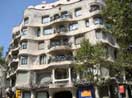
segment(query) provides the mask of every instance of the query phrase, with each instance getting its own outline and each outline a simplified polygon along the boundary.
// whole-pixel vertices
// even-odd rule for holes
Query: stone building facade
[[[106,50],[108,54],[108,59],[112,61],[115,57],[114,53],[118,46],[114,38],[109,34],[101,32],[101,29],[104,28],[103,21],[100,14],[101,9],[103,4],[102,0],[59,0],[53,3],[49,3],[43,2],[42,4],[34,6],[30,6],[25,10],[22,22],[17,26],[13,28],[12,34],[12,38],[9,49],[6,59],[9,63],[8,65],[9,69],[6,77],[10,84],[10,86],[14,92],[19,92],[18,96],[21,98],[54,98],[61,97],[66,98],[68,97],[73,98],[77,98],[77,89],[73,83],[81,78],[76,74],[73,68],[74,59],[75,51],[80,48],[80,43],[84,38],[89,39],[90,43],[95,44],[99,42],[102,42],[107,44]]]
[[[6,93],[5,95],[6,83],[6,71],[5,66],[4,68],[1,64],[0,67],[0,98],[1,98],[5,97]]]

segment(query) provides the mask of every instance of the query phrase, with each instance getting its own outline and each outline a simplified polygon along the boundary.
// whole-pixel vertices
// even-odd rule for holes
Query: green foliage
[[[125,68],[123,67],[127,67],[131,68],[132,66],[132,52],[125,49],[124,50],[120,50],[117,55],[118,58],[116,59],[114,63],[116,66],[117,67],[120,69]]]
[[[121,70],[125,67],[132,66],[132,52],[128,51],[127,51],[126,47],[127,49],[129,45],[132,44],[132,4],[131,0],[105,0],[105,6],[104,6],[102,11],[101,13],[104,20],[104,21],[106,28],[104,28],[104,31],[108,33],[111,33],[117,40],[118,45],[119,43],[120,49],[118,49],[117,57],[113,63],[111,67],[112,70]]]
[[[115,36],[117,40],[120,45],[121,46],[125,47],[132,42],[132,16],[131,12],[132,14],[132,4],[131,0],[105,0],[105,4],[106,4],[103,9],[102,12],[102,16],[104,19],[104,21],[106,25],[106,27],[105,31],[113,34],[114,36],[114,38]]]
[[[84,74],[83,77],[84,78],[90,81],[94,81],[94,77],[93,70],[95,67],[94,65],[96,65],[96,67],[100,65],[105,67],[109,67],[108,66],[110,62],[110,61],[107,60],[106,49],[105,51],[106,45],[107,44],[99,43],[95,45],[91,45],[89,42],[89,40],[85,39],[81,42],[81,46],[80,49],[77,50],[76,55],[76,61],[77,61],[75,65],[75,68],[78,73],[80,73]],[[100,76],[95,76],[98,77]]]
[[[5,63],[5,61],[3,57],[3,49],[4,48],[0,47],[0,65],[6,64]]]
[[[76,57],[77,61],[81,62],[85,62],[89,64],[89,65],[93,65],[98,63],[100,60],[104,59],[105,51],[104,46],[105,48],[105,44],[100,43],[95,45],[91,45],[89,42],[89,40],[84,39],[81,44],[81,47],[78,51],[77,49],[77,53]]]
[[[75,64],[75,67],[78,72],[85,72],[83,71],[89,69],[93,69],[93,65],[98,65],[106,67],[110,69],[112,73],[112,74],[116,75],[121,68],[121,70],[125,67],[132,66],[132,52],[128,51],[126,51],[126,48],[128,48],[128,45],[132,44],[131,41],[132,43],[132,4],[131,0],[105,0],[105,4],[102,10],[101,15],[102,16],[104,21],[105,27],[103,32],[107,33],[111,33],[116,40],[120,47],[120,49],[118,49],[117,57],[114,62],[108,61],[105,49],[106,45],[102,43],[100,43],[96,45],[91,45],[88,40],[83,40],[81,44],[81,47],[78,51],[77,49],[76,61],[77,59],[77,64]],[[93,79],[93,73],[91,72],[92,73],[88,73],[85,77],[89,79]]]

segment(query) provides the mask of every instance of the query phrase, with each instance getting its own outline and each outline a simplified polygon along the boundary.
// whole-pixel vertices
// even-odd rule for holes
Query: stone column
[[[40,27],[40,37],[43,36],[43,27]]]
[[[77,80],[80,80],[80,76],[78,72],[77,75]]]
[[[76,89],[73,88],[72,91],[72,98],[76,98]]]
[[[31,98],[35,98],[35,92],[33,91],[31,91]]]
[[[51,90],[49,90],[49,98],[53,98],[53,95]]]
[[[94,20],[92,16],[90,19],[89,17],[89,26],[95,25],[94,24]]]
[[[71,37],[70,37],[69,41],[72,48],[76,47],[75,46],[75,37],[73,36]]]
[[[69,66],[68,70],[69,80],[69,84],[71,84],[71,68]]]
[[[55,69],[52,69],[52,82],[54,85],[55,81]]]
[[[95,98],[100,98],[99,95],[98,87],[95,85]]]
[[[50,40],[45,40],[45,49],[48,50],[50,45]]]

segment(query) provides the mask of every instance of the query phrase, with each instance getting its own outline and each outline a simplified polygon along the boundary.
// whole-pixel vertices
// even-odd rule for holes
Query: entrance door
[[[72,93],[69,91],[61,91],[63,92],[58,92],[54,94],[54,98],[72,98]]]

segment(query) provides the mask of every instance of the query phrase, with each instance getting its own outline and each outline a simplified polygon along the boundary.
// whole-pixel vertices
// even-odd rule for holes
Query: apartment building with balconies
[[[72,65],[75,63],[75,51],[80,48],[80,43],[84,38],[89,39],[90,43],[95,44],[99,42],[102,42],[107,44],[106,50],[108,54],[108,59],[113,60],[115,51],[118,46],[115,40],[110,34],[104,33],[100,30],[104,27],[103,20],[100,14],[100,11],[104,3],[100,0],[59,0],[52,3],[47,3],[43,2],[42,4],[34,6],[29,6],[24,12],[23,21],[17,26],[13,28],[12,34],[12,38],[7,56],[8,65],[9,69],[7,73],[7,79],[10,83],[10,86],[14,92],[19,90],[18,96],[22,98],[55,98],[59,97],[68,98],[66,97],[75,98],[77,97],[77,92],[76,94],[77,89],[73,83],[81,78],[77,75]]]

